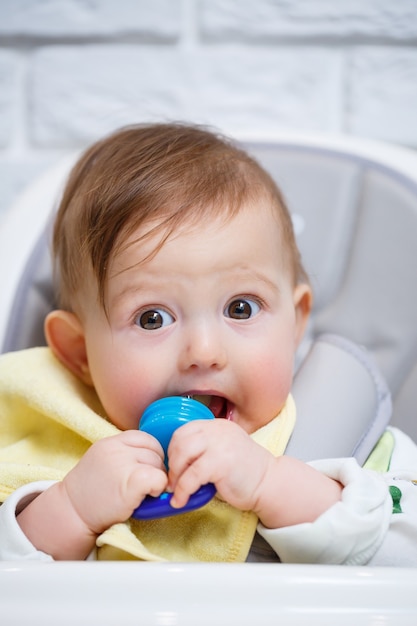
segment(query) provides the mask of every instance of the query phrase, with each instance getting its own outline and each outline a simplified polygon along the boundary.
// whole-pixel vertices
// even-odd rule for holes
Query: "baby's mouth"
[[[221,396],[211,395],[206,395],[194,394],[190,396],[195,400],[200,402],[209,408],[209,409],[213,414],[215,418],[225,419],[232,420],[232,410],[233,408],[230,402],[225,398]]]

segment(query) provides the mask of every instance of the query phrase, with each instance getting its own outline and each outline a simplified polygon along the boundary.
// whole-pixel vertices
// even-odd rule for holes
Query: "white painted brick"
[[[13,126],[13,106],[16,96],[16,83],[17,61],[16,55],[8,51],[0,49],[0,146],[6,146],[10,140]]]
[[[348,125],[351,133],[417,146],[417,48],[403,48],[393,49],[360,47],[353,54],[350,76],[350,87],[348,107]]]
[[[100,0],[0,0],[0,34],[15,36],[28,35],[42,37],[57,37],[102,36],[126,34],[137,34],[149,37],[174,39],[179,35],[181,8],[180,0]]]
[[[35,143],[39,145],[76,145],[94,138],[118,126],[145,119],[181,117],[186,70],[183,65],[180,52],[175,50],[124,45],[120,46],[46,47],[35,55],[32,68],[30,90],[30,123]]]
[[[86,47],[47,47],[35,55],[31,76],[30,123],[35,143],[44,146],[71,146],[94,138],[120,125],[146,120],[181,119],[213,124],[231,132],[272,132],[275,128],[292,126],[298,129],[339,130],[342,57],[333,50],[309,48],[299,50],[259,47],[252,49],[225,46],[196,49],[191,55],[187,50],[130,46],[90,46]]]
[[[397,39],[417,38],[417,2],[413,0],[272,0],[199,0],[200,29],[204,36],[211,39],[231,39],[259,38],[318,37],[323,36],[329,38],[361,36],[366,37],[385,37]]]
[[[196,110],[201,121],[212,124],[239,136],[249,133],[271,134],[276,130],[293,128],[299,130],[339,130],[339,118],[343,57],[336,52],[318,48],[305,48],[299,49],[263,47],[249,48],[221,46],[199,55],[193,66],[194,78],[191,82],[199,86]]]

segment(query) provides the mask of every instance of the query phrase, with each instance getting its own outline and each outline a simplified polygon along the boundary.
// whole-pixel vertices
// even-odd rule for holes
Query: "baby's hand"
[[[175,491],[170,504],[175,507],[181,507],[185,505],[190,495],[202,485],[210,482],[214,483],[221,498],[240,510],[255,510],[259,492],[270,463],[274,458],[269,452],[254,442],[240,426],[227,420],[217,419],[208,421],[199,420],[186,424],[175,431],[168,449],[169,469],[169,486]]]
[[[319,472],[309,465],[297,459],[286,456],[275,457],[268,451],[256,443],[244,430],[234,423],[220,419],[206,421],[197,421],[184,425],[174,433],[168,450],[169,468],[169,483],[174,492],[171,502],[171,506],[180,507],[185,505],[190,495],[202,485],[210,482],[214,483],[221,498],[238,509],[254,511],[265,527],[276,528],[313,521],[340,499],[342,487],[338,482]]]
[[[18,515],[18,522],[25,535],[37,549],[51,555],[56,560],[78,560],[86,558],[94,546],[97,536],[113,524],[126,520],[147,494],[158,496],[166,487],[168,479],[163,461],[163,450],[158,441],[147,433],[136,431],[126,431],[115,436],[103,439],[93,444],[78,463],[67,475],[63,481],[55,483],[32,500]]]
[[[142,501],[146,495],[159,496],[166,487],[168,480],[163,460],[164,454],[161,446],[157,440],[147,433],[136,431],[126,431],[118,435],[100,440],[93,444],[80,461],[65,478],[62,484],[75,511],[91,532],[98,534],[115,523],[124,521],[131,516],[132,512]]]

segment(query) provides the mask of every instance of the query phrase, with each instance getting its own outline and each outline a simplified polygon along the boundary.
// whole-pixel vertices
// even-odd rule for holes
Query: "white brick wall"
[[[417,146],[417,0],[188,0],[0,0],[0,212],[6,210],[21,187],[66,151],[83,146],[114,127],[137,121],[179,119],[212,124],[238,137],[248,134],[272,135],[279,130],[342,132]]]

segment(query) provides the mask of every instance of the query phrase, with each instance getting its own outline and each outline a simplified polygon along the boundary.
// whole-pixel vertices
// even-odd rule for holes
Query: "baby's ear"
[[[65,366],[82,381],[89,386],[93,386],[87,356],[85,338],[82,324],[78,317],[73,313],[62,310],[55,310],[48,314],[45,320],[45,335],[49,346],[54,354],[61,362]]]
[[[307,284],[303,283],[297,285],[294,290],[294,304],[296,316],[296,337],[295,335],[296,346],[298,346],[303,337],[312,308],[313,298],[311,287]]]

